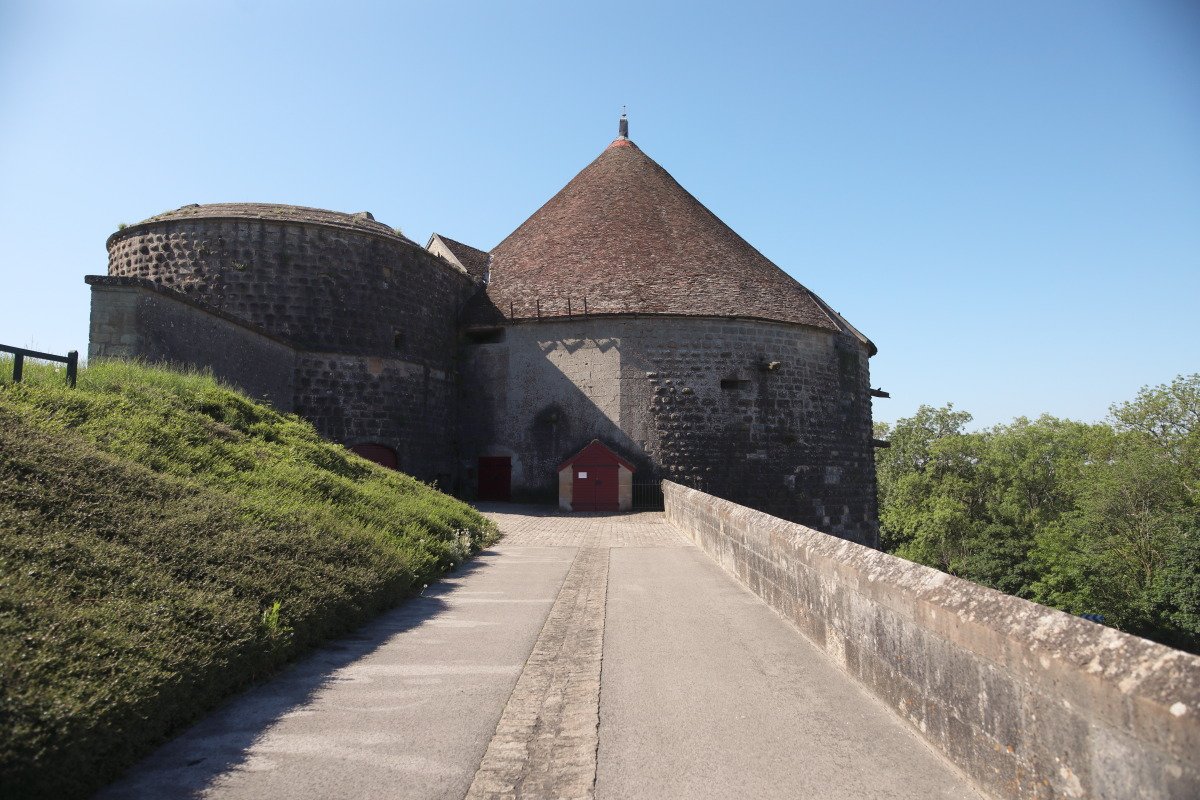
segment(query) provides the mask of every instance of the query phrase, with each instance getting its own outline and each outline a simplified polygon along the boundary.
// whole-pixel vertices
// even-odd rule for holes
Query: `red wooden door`
[[[614,464],[583,464],[577,463],[573,466],[572,509],[576,511],[619,511],[618,488],[618,467]]]
[[[392,449],[383,445],[369,443],[353,445],[350,449],[357,454],[380,465],[393,469],[398,469],[398,460],[396,452]]]
[[[477,499],[485,501],[499,501],[508,502],[511,498],[511,457],[479,457]]]
[[[591,465],[585,465],[576,463],[573,467],[573,479],[571,508],[575,511],[587,511],[594,510],[595,500],[594,473],[595,467]]]

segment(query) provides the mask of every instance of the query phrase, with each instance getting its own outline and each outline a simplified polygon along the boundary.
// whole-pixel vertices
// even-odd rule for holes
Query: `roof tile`
[[[526,318],[584,313],[601,314],[624,313],[654,313],[713,316],[746,316],[841,331],[842,327],[819,299],[755,249],[692,196],[659,165],[628,139],[618,139],[491,252],[489,303],[475,305],[475,320],[480,323],[504,317]]]
[[[462,243],[442,234],[436,234],[472,277],[482,280],[487,273],[489,254],[486,252]]]

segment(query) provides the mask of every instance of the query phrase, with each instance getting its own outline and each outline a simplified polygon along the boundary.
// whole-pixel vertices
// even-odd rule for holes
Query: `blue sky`
[[[632,138],[735,230],[849,318],[879,345],[871,375],[894,399],[876,402],[876,419],[891,421],[922,404],[953,402],[985,425],[1044,412],[1080,419],[1102,419],[1109,404],[1200,365],[1200,6],[1186,0],[1053,0],[1049,2],[531,3],[92,2],[0,1],[0,343],[86,351],[89,297],[82,276],[106,270],[104,240],[117,226],[192,202],[269,201],[371,213],[422,243],[435,230],[488,250],[551,196],[613,138],[621,105],[629,105]]]

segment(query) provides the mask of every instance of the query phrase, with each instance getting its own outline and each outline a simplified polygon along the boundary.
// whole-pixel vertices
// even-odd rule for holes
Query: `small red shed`
[[[569,511],[621,511],[630,510],[632,506],[632,476],[635,470],[632,464],[615,453],[595,438],[586,447],[558,466],[560,508]]]

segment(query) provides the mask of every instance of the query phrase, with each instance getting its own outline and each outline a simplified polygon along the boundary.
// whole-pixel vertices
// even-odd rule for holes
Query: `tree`
[[[898,421],[892,435],[893,451],[879,456],[882,540],[884,548],[899,555],[1020,596],[1028,596],[1036,576],[1030,571],[1029,556],[1038,530],[1071,506],[1072,498],[1063,490],[1067,480],[1078,472],[1092,427],[1047,416],[1032,421],[1022,417],[1010,424],[972,433],[962,431],[971,416],[948,405],[940,410],[922,406],[915,417]]]
[[[915,481],[911,476],[920,474],[928,463],[934,443],[949,436],[960,435],[973,417],[967,412],[955,411],[952,403],[940,408],[922,405],[913,417],[899,419],[893,428],[881,422],[875,426],[875,436],[890,441],[890,446],[876,451],[878,495],[881,512],[881,535],[884,549],[890,552],[912,538],[913,533],[901,518],[883,522],[883,509],[891,508],[901,515],[900,505],[889,500],[898,492],[905,492],[910,496],[921,491],[921,487],[912,485]]]
[[[1176,561],[1175,550],[1186,537],[1195,516],[1179,479],[1179,466],[1139,432],[1116,432],[1092,450],[1074,487],[1074,507],[1046,529],[1035,555],[1036,569],[1043,576],[1033,592],[1036,600],[1078,613],[1094,612],[1103,614],[1110,623],[1127,630],[1150,635],[1161,625],[1161,601],[1156,599],[1163,586],[1163,570]]]
[[[1074,613],[1100,613],[1115,627],[1200,652],[1200,374],[1191,374],[1160,386],[1143,388],[1134,400],[1114,405],[1107,423],[1086,424],[1044,416],[973,432],[964,430],[972,416],[949,405],[939,408],[922,406],[913,417],[877,427],[877,436],[890,438],[892,446],[877,453],[882,544],[885,550],[977,582]]]
[[[1035,596],[1046,603],[1079,611],[1086,602],[1120,628],[1193,650],[1200,649],[1200,398],[1200,373],[1177,377],[1169,384],[1142,388],[1135,399],[1110,407],[1111,437],[1091,452],[1076,491],[1076,505],[1056,530],[1048,531],[1037,553],[1042,574]]]
[[[1142,388],[1134,400],[1110,406],[1110,416],[1117,430],[1143,433],[1163,447],[1182,456],[1188,443],[1195,444],[1196,435],[1200,432],[1200,373],[1178,376],[1169,384]],[[1193,459],[1192,466],[1197,466]]]

